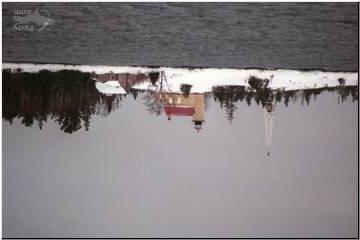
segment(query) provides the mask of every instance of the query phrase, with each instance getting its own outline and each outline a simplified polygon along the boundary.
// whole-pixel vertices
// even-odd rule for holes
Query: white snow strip
[[[279,89],[287,91],[292,90],[311,89],[327,87],[335,87],[340,85],[339,79],[345,79],[344,86],[354,86],[358,85],[358,73],[354,72],[335,72],[313,71],[285,70],[286,69],[272,70],[242,69],[228,69],[224,68],[220,69],[212,68],[195,69],[162,67],[158,68],[122,66],[99,66],[77,65],[45,64],[23,64],[3,63],[2,68],[14,70],[19,69],[25,72],[37,72],[41,70],[57,71],[62,70],[78,70],[84,72],[93,72],[97,74],[110,73],[108,72],[119,73],[130,73],[134,74],[138,73],[163,72],[167,80],[168,91],[173,92],[181,92],[180,88],[182,84],[192,84],[191,93],[198,93],[211,92],[213,87],[229,85],[236,86],[244,86],[249,87],[248,80],[252,76],[262,79],[270,79],[269,88],[274,89]],[[143,82],[132,87],[136,89],[149,90],[154,89],[150,82]],[[111,91],[109,86],[103,86],[102,91]]]
[[[341,77],[345,81],[344,86],[354,86],[358,85],[358,73],[340,72],[305,71],[287,70],[252,70],[230,69],[199,69],[197,70],[183,71],[182,73],[169,71],[164,70],[167,81],[167,85],[169,88],[168,92],[181,92],[180,88],[182,84],[188,84],[192,85],[191,92],[198,93],[211,92],[213,87],[220,86],[242,86],[251,87],[248,83],[249,78],[252,76],[263,79],[269,79],[270,81],[268,88],[275,90],[278,89],[286,91],[290,90],[313,89],[327,87],[335,87],[340,85],[339,80]],[[144,90],[150,90],[151,84],[150,82],[143,82],[132,87],[134,88]]]
[[[119,73],[145,73],[150,72],[151,68],[143,67],[139,67],[117,66],[107,66],[75,65],[51,64],[41,64],[19,63],[3,63],[2,66],[3,69],[8,69],[15,70],[20,69],[25,72],[38,72],[41,70],[55,71],[66,70],[77,70],[83,72],[93,72],[97,74],[110,73],[108,72]],[[157,71],[156,69],[152,71]]]

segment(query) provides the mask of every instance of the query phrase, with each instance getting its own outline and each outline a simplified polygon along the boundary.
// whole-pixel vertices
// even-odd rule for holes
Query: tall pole
[[[275,104],[271,102],[269,102],[265,104],[264,109],[265,129],[266,141],[266,146],[267,156],[271,155],[270,154],[271,147],[272,141],[272,137],[273,125],[275,108]]]

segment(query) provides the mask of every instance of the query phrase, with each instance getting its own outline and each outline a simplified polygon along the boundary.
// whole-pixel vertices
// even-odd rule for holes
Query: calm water
[[[70,71],[30,73],[11,73],[3,70],[3,231],[5,237],[357,237],[358,170],[358,90],[357,86],[345,86],[297,91],[250,90],[240,86],[218,86],[205,93],[192,93],[187,85],[182,86],[182,93],[136,89],[134,84],[152,81],[155,85],[159,83],[159,74],[126,75],[130,85],[122,85],[128,94],[103,94],[89,73]]]
[[[329,70],[358,71],[358,3],[352,3],[250,3],[94,3],[3,3],[3,62],[30,62],[105,65],[141,65],[186,66],[254,68],[324,69]],[[35,9],[48,11],[40,13],[44,16],[48,13],[55,22],[39,33],[36,25],[33,32],[15,30],[14,11]]]
[[[341,77],[333,73],[279,71],[262,79],[232,79],[231,70],[216,70],[215,74],[186,75],[177,92],[163,80],[164,73],[157,69],[144,73],[110,73],[98,74],[71,70],[30,72],[3,70],[2,94],[3,168],[3,237],[324,237],[358,237],[358,86],[354,84],[358,63],[358,5],[354,3],[250,3],[44,3],[3,3],[3,62],[56,63],[99,65],[128,65],[244,68],[319,69],[330,71],[353,71]],[[36,10],[44,17],[47,12],[54,23],[42,29],[33,22],[34,31],[18,30],[13,17],[22,10]],[[228,84],[211,85],[210,78],[217,80],[217,75]],[[257,75],[266,76],[264,72],[256,70]]]

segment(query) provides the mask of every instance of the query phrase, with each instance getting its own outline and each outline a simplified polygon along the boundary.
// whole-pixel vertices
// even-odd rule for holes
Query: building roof
[[[116,94],[126,94],[126,92],[120,85],[117,81],[107,81],[106,83],[98,82],[97,81],[95,85],[98,91],[104,94],[111,94],[109,95]]]

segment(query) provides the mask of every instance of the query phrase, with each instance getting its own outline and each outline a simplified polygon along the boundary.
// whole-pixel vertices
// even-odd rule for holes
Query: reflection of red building
[[[171,120],[172,116],[192,116],[195,129],[198,131],[202,128],[202,125],[204,121],[204,94],[190,94],[189,96],[185,96],[181,94],[171,93],[169,94],[162,94],[160,97],[165,103],[164,109],[167,116],[168,116],[168,120]]]

